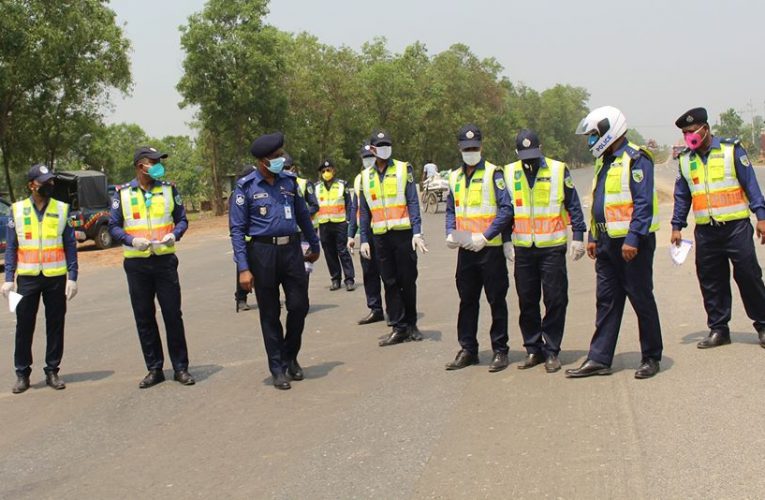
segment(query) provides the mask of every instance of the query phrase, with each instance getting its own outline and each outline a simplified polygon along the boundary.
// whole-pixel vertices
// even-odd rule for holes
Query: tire
[[[98,228],[95,234],[94,238],[95,244],[97,248],[102,249],[110,248],[113,244],[113,240],[111,235],[109,232],[107,223],[102,223]]]
[[[438,207],[438,199],[437,194],[432,192],[428,193],[425,202],[425,206],[424,211],[427,212],[437,213]]]

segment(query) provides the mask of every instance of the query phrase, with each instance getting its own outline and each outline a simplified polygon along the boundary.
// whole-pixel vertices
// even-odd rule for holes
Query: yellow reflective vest
[[[47,277],[61,276],[67,274],[67,268],[63,240],[63,233],[66,225],[69,207],[67,204],[51,198],[39,221],[31,199],[26,199],[12,204],[12,215],[18,241],[17,260],[17,274],[23,276],[36,276],[41,273]]]
[[[411,228],[405,192],[408,178],[408,163],[393,159],[393,165],[388,167],[381,182],[375,165],[365,169],[362,173],[363,192],[371,213],[371,228],[374,235],[383,234],[390,230],[403,230]]]
[[[154,243],[158,242],[167,234],[173,231],[174,225],[172,214],[175,206],[172,191],[172,185],[164,182],[160,184],[155,184],[146,196],[140,187],[133,188],[129,185],[122,186],[119,191],[124,223],[124,230],[129,236],[144,238]],[[175,246],[159,245],[151,245],[149,249],[141,251],[129,245],[123,245],[123,254],[125,258],[147,258],[153,254],[162,255],[175,253]]]
[[[549,247],[565,245],[567,241],[567,226],[569,222],[569,216],[564,204],[565,195],[564,184],[566,165],[559,161],[545,157],[545,164],[540,166],[532,189],[523,170],[522,160],[504,167],[505,177],[512,198],[514,213],[514,226],[512,236],[513,245],[521,247]]]
[[[749,218],[749,210],[748,201],[744,190],[737,178],[734,157],[735,143],[721,143],[719,148],[713,149],[709,152],[706,164],[702,161],[698,154],[694,154],[692,159],[690,152],[681,154],[679,160],[681,174],[688,183],[692,197],[692,203],[696,224],[702,225],[710,223],[712,218],[717,221],[724,222]]]
[[[449,177],[449,184],[455,207],[456,229],[473,233],[485,233],[496,218],[497,210],[497,202],[494,187],[494,175],[497,167],[489,162],[484,162],[484,168],[476,169],[468,184],[463,167],[451,170]],[[502,246],[502,241],[500,234],[488,241],[487,246]]]
[[[334,180],[328,190],[323,181],[318,182],[316,186],[316,193],[319,205],[319,210],[317,213],[317,220],[320,225],[328,222],[339,223],[346,221],[346,211],[344,195],[345,193],[345,182],[340,180]]]

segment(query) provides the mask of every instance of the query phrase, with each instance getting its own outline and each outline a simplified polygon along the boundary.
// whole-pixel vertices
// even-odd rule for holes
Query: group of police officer
[[[592,110],[575,131],[586,138],[595,159],[590,227],[585,247],[586,225],[576,189],[566,164],[542,154],[540,140],[532,130],[522,130],[516,137],[517,162],[499,168],[483,158],[481,130],[468,124],[457,133],[462,165],[450,172],[446,220],[446,246],[458,249],[456,283],[460,301],[457,323],[458,355],[445,368],[455,370],[479,363],[477,336],[480,292],[483,288],[492,313],[490,336],[493,352],[490,373],[508,368],[507,260],[513,262],[520,313],[519,323],[527,355],[518,368],[527,369],[543,363],[547,373],[557,373],[568,299],[565,254],[578,261],[585,253],[594,260],[597,279],[596,326],[587,358],[581,366],[565,371],[570,378],[609,374],[627,297],[637,313],[642,359],[634,377],[651,378],[659,372],[663,347],[660,322],[653,292],[653,259],[659,222],[652,154],[626,139],[627,121],[619,109],[608,106]],[[339,290],[342,277],[349,292],[356,287],[351,258],[358,231],[368,314],[358,324],[387,320],[392,329],[380,347],[423,338],[417,326],[417,251],[427,252],[411,164],[392,158],[392,139],[385,130],[376,130],[360,151],[363,167],[351,190],[337,178],[331,159],[320,164],[321,179],[315,186],[299,176],[279,132],[258,137],[249,149],[257,161],[240,176],[230,199],[229,227],[237,270],[238,306],[254,290],[273,385],[283,390],[305,377],[298,358],[309,301],[307,279],[323,245],[331,279],[330,290]],[[695,217],[696,265],[710,331],[697,347],[710,348],[730,343],[731,302],[729,261],[761,346],[765,348],[765,290],[752,236],[765,245],[765,203],[748,157],[738,141],[713,137],[704,108],[693,108],[676,120],[688,147],[681,155],[675,190],[671,243],[679,245],[691,206]],[[138,386],[145,389],[164,381],[162,345],[155,317],[155,296],[162,310],[175,381],[192,386],[182,313],[175,247],[188,226],[181,197],[174,185],[164,180],[163,152],[141,146],[134,154],[135,180],[118,188],[112,203],[108,230],[123,247],[129,294],[148,373]],[[8,227],[4,296],[18,290],[14,394],[28,390],[31,370],[31,342],[41,295],[46,309],[46,383],[57,390],[66,387],[58,372],[63,352],[65,302],[77,293],[77,254],[67,205],[52,198],[54,175],[45,165],[33,165],[28,174],[30,198],[14,203]],[[286,326],[280,321],[280,287],[285,291]],[[749,219],[750,210],[758,217],[755,230]],[[383,308],[380,281],[386,294]],[[574,234],[569,246],[568,225]]]

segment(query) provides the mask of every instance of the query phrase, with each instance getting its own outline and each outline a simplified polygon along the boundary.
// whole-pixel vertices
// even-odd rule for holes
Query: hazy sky
[[[701,105],[708,108],[711,123],[725,109],[733,106],[748,122],[750,101],[756,114],[765,115],[765,67],[762,63],[765,40],[765,2],[734,0],[648,0],[625,2],[558,0],[385,0],[380,2],[351,0],[272,0],[267,22],[284,31],[313,33],[324,43],[349,46],[356,49],[375,36],[386,36],[393,53],[416,41],[424,42],[432,56],[455,43],[466,43],[478,57],[496,57],[511,81],[524,83],[539,91],[560,82],[585,87],[591,93],[590,106],[614,105],[626,114],[628,125],[667,144],[680,138],[672,122],[686,109]],[[177,28],[192,13],[202,9],[205,0],[112,0],[111,5],[133,43],[132,68],[135,85],[131,96],[115,101],[115,110],[108,122],[136,122],[153,136],[192,133],[188,125],[193,112],[177,108],[180,97],[174,88],[182,74],[183,57]]]

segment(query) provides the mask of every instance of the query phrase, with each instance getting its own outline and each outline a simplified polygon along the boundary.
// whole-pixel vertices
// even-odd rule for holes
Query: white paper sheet
[[[683,264],[687,258],[693,246],[693,241],[682,239],[679,246],[670,245],[670,255],[673,262],[678,266]]]
[[[14,291],[10,291],[8,299],[9,301],[9,312],[14,313],[16,309],[18,304],[23,297],[24,296]]]

